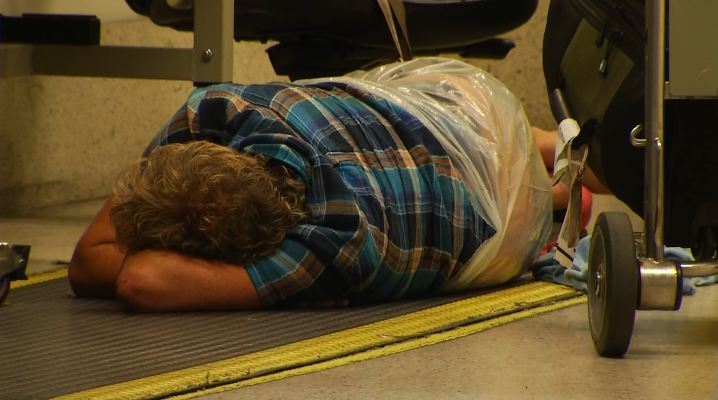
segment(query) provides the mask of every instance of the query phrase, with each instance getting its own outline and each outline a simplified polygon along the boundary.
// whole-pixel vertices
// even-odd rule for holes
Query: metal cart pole
[[[646,258],[639,260],[639,276],[640,296],[637,303],[637,309],[677,310],[680,306],[682,290],[682,279],[680,266],[675,263],[664,260],[664,170],[664,132],[665,66],[666,0],[651,0],[646,2],[646,31],[647,35],[645,87],[645,121],[646,133],[644,210]]]
[[[646,257],[659,261],[663,259],[664,197],[663,142],[663,121],[665,69],[665,0],[648,0],[646,4],[646,29],[647,35],[645,89],[645,120],[647,143],[645,154],[645,187],[644,208]]]
[[[709,259],[683,263],[664,259],[664,207],[665,203],[664,180],[664,103],[667,98],[676,101],[692,98],[718,98],[718,73],[705,78],[701,72],[710,71],[718,64],[718,57],[695,64],[685,61],[692,57],[674,57],[682,45],[696,43],[694,27],[685,25],[713,24],[707,16],[694,13],[718,11],[718,6],[708,2],[699,4],[671,3],[671,35],[675,34],[682,28],[690,28],[690,33],[680,32],[684,37],[671,43],[670,78],[666,76],[666,0],[647,0],[646,5],[646,31],[647,37],[645,83],[645,140],[632,140],[635,146],[645,146],[645,185],[644,189],[645,257],[637,258],[629,220],[623,213],[604,213],[599,216],[592,238],[589,259],[588,295],[589,299],[589,322],[596,351],[602,356],[614,357],[623,355],[628,350],[634,322],[635,310],[676,310],[680,308],[683,286],[683,277],[700,277],[718,274],[718,260],[715,253],[703,255]],[[718,35],[718,27],[702,27],[713,29]],[[687,49],[687,56],[697,49]],[[696,84],[698,76],[705,80]],[[635,139],[635,131],[630,138]]]

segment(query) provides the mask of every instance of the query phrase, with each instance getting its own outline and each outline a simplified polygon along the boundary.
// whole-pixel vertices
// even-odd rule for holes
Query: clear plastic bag
[[[552,225],[551,182],[532,135],[531,129],[519,100],[498,80],[485,71],[457,60],[441,58],[422,58],[386,65],[367,71],[359,71],[344,77],[320,79],[348,83],[392,101],[418,117],[434,134],[446,150],[472,196],[472,204],[485,220],[496,229],[496,234],[482,245],[456,276],[451,277],[444,289],[451,290],[482,287],[505,282],[524,273],[548,239]],[[320,80],[298,82],[316,82]]]

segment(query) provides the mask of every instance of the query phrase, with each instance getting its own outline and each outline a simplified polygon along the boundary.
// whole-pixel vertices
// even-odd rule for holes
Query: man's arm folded
[[[181,311],[234,310],[259,308],[260,304],[259,298],[246,270],[240,266],[217,261],[212,261],[190,257],[175,252],[163,250],[147,250],[126,256],[116,284],[117,298],[130,310],[141,312],[158,312]]]

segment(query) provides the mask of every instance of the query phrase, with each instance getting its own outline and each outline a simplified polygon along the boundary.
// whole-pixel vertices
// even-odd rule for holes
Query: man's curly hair
[[[114,186],[111,219],[116,231],[118,245],[129,252],[151,249],[168,249],[195,257],[238,263],[250,262],[272,253],[285,236],[288,227],[298,223],[307,215],[304,204],[304,186],[292,178],[285,166],[271,164],[265,157],[241,153],[229,148],[208,142],[200,141],[159,147],[125,172]]]

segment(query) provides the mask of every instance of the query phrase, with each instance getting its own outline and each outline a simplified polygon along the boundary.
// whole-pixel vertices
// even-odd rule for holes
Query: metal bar
[[[33,73],[32,60],[32,50],[31,46],[27,46],[15,44],[0,44],[0,78],[11,78],[31,75]]]
[[[692,263],[681,263],[680,265],[682,272],[683,277],[704,277],[714,275],[718,275],[718,262],[694,262]]]
[[[645,91],[646,95],[645,102],[646,131],[647,143],[645,157],[645,181],[644,214],[646,238],[646,256],[658,261],[663,260],[664,204],[664,173],[663,130],[664,126],[663,111],[665,76],[665,0],[648,0],[646,4],[646,24],[647,38]]]
[[[36,45],[2,45],[0,49],[1,70],[0,77],[16,77],[36,74],[78,76],[187,80],[191,79],[191,69],[192,49],[107,46]]]
[[[36,46],[33,53],[33,66],[36,74],[68,75],[76,76],[109,77],[188,80],[191,76],[191,62],[192,52],[188,49],[110,46]]]
[[[234,16],[234,0],[203,0],[194,2],[194,49],[192,79],[195,83],[203,84],[225,82],[231,82],[233,75]]]
[[[20,77],[36,74],[101,77],[189,80],[202,84],[232,81],[233,70],[234,20],[234,0],[204,0],[195,2],[194,11],[195,22],[194,45],[193,49],[110,46],[30,45],[16,45],[0,44],[0,78]]]
[[[559,123],[564,120],[572,118],[567,104],[561,90],[557,88],[550,94],[549,101],[550,107],[555,118]]]

